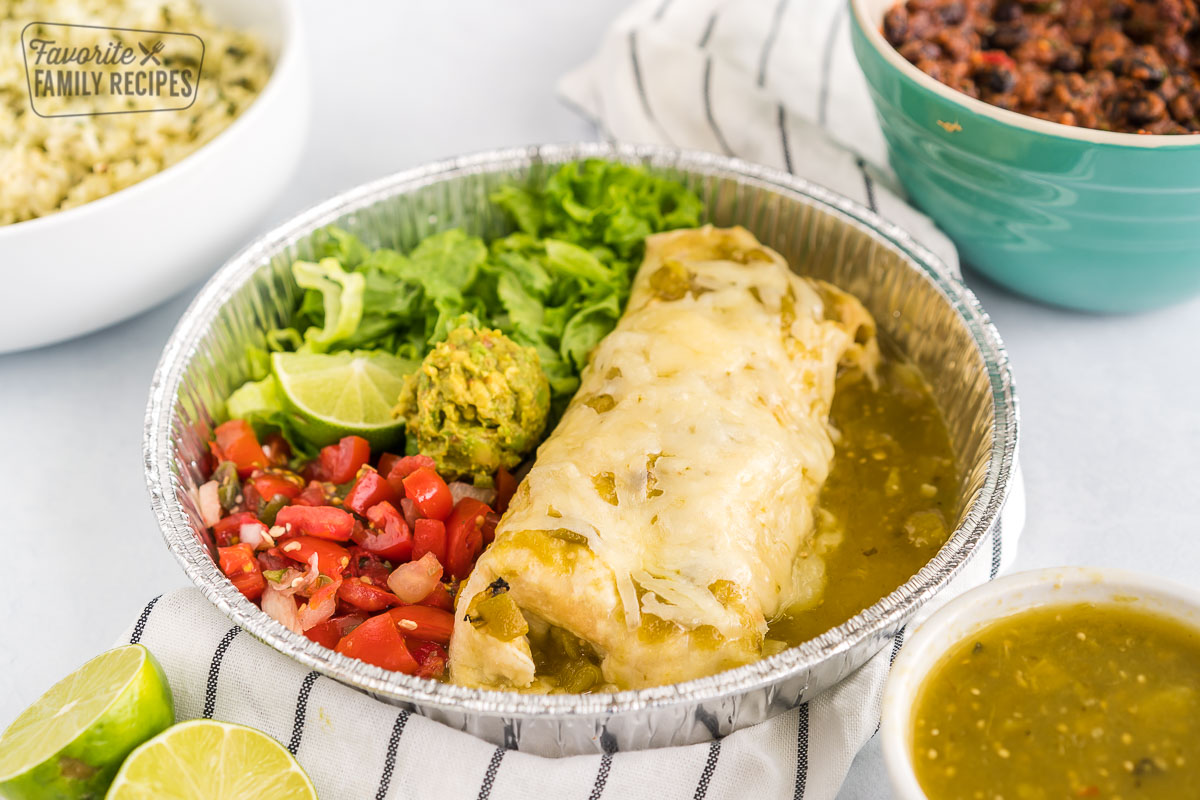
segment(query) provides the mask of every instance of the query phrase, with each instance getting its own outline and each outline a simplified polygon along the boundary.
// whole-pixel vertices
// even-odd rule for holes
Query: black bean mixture
[[[909,0],[895,5],[884,17],[883,32],[888,41],[910,62],[939,81],[970,96],[999,107],[1059,123],[1103,130],[1152,134],[1200,133],[1200,11],[1195,0]]]

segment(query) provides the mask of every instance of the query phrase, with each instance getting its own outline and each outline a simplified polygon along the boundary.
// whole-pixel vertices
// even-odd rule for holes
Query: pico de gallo
[[[456,590],[493,537],[496,524],[517,486],[514,477],[502,468],[495,476],[495,489],[444,480],[429,455],[373,454],[367,440],[348,435],[304,465],[296,465],[287,442],[276,433],[259,440],[249,422],[235,418],[217,427],[209,446],[216,464],[209,481],[199,488],[197,499],[201,514],[212,533],[221,570],[246,597],[288,628],[334,651],[384,668],[438,680],[445,677]]]

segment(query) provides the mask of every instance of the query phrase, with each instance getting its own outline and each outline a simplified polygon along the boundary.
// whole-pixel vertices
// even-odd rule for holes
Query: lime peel
[[[393,417],[392,409],[403,385],[403,378],[418,367],[417,363],[382,352],[347,351],[330,354],[298,352],[277,352],[272,355],[271,364],[281,397],[288,409],[306,420],[306,433],[317,447],[332,444],[344,436],[357,435],[368,440],[373,449],[387,449],[403,436],[404,421]]]
[[[54,797],[73,798],[98,797],[106,789],[124,758],[135,748],[173,723],[174,707],[170,688],[160,666],[143,645],[128,645],[101,654],[55,684],[0,735],[0,796],[23,799]]]

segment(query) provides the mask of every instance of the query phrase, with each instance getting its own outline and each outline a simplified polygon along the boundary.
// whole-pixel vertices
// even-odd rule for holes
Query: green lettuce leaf
[[[453,328],[464,324],[497,328],[521,344],[536,348],[552,389],[552,425],[579,386],[579,376],[593,348],[614,327],[624,307],[648,235],[669,229],[699,226],[704,209],[699,197],[680,183],[651,176],[640,168],[596,160],[563,165],[541,181],[501,186],[489,199],[510,221],[515,232],[487,243],[459,228],[433,233],[406,254],[387,248],[373,249],[348,232],[332,227],[313,235],[312,250],[317,262],[296,262],[293,271],[304,292],[291,326],[267,333],[268,350],[379,350],[420,361]],[[277,425],[289,439],[304,436],[293,419],[271,404],[266,387],[235,400],[244,387],[230,397],[231,413],[251,420],[257,425]],[[266,353],[260,350],[250,355],[255,377],[262,377]]]

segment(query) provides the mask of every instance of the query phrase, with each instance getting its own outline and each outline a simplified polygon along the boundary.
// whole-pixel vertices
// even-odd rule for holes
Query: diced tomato
[[[262,449],[270,466],[277,467],[282,467],[287,465],[292,455],[290,446],[281,434],[277,432],[272,432],[265,437],[262,442]]]
[[[381,458],[379,470],[400,494],[404,494],[403,480],[420,468],[435,469],[436,463],[432,457],[425,455],[414,455],[397,458],[395,462],[390,462],[386,471]]]
[[[377,612],[398,604],[400,600],[391,592],[385,588],[378,586],[355,577],[351,577],[344,580],[338,592],[338,597],[356,608],[369,612]]]
[[[402,457],[392,453],[384,452],[379,456],[376,468],[378,472],[386,478],[391,470]]]
[[[329,649],[334,649],[342,637],[335,619],[331,619],[320,623],[304,631],[304,635],[312,641],[316,642]]]
[[[453,597],[447,587],[440,583],[430,592],[431,593],[417,604],[441,609],[452,613],[454,609],[454,604]]]
[[[358,577],[369,577],[372,583],[378,586],[386,586],[387,580],[394,567],[390,562],[373,553],[367,551],[358,546],[353,546],[349,549],[351,560],[348,571],[351,576]]]
[[[269,472],[261,472],[252,476],[250,482],[263,500],[268,501],[278,495],[282,495],[290,499],[295,499],[301,492],[303,487],[299,482],[279,473]]]
[[[371,507],[381,503],[388,503],[390,507],[398,503],[401,497],[387,480],[376,471],[368,467],[360,471],[357,479],[344,499],[344,507],[365,517]]]
[[[328,501],[323,485],[318,481],[312,479],[307,485],[293,500],[293,505],[310,506],[314,507],[327,505]]]
[[[247,511],[257,515],[260,511],[263,504],[263,501],[251,480],[247,480],[242,486],[241,497],[238,508],[243,511]]]
[[[436,642],[444,645],[449,643],[454,623],[453,614],[441,609],[420,605],[410,605],[394,608],[387,612],[406,637]]]
[[[234,544],[235,539],[240,540],[240,529],[243,524],[258,522],[257,516],[253,512],[244,511],[228,515],[217,522],[213,529],[216,542],[219,547],[226,547]]]
[[[350,539],[355,523],[354,518],[346,511],[330,506],[311,507],[292,505],[280,509],[276,517],[276,526],[282,526],[290,534],[298,534],[314,536],[335,541],[345,541]]]
[[[483,542],[482,529],[486,515],[492,511],[487,505],[473,498],[463,498],[454,509],[446,524],[447,550],[444,564],[450,576],[459,579],[465,578],[469,574],[475,559],[481,550]]]
[[[436,520],[423,518],[416,520],[412,557],[413,560],[418,560],[427,553],[433,553],[440,563],[444,563],[446,556],[446,528],[443,522]]]
[[[367,619],[339,641],[335,649],[340,653],[386,669],[412,674],[418,669],[417,663],[410,653],[395,621],[385,613]]]
[[[350,553],[346,548],[321,538],[306,536],[293,536],[279,544],[278,549],[282,554],[302,564],[308,564],[313,555],[317,556],[318,571],[322,574],[330,576],[340,575],[349,567]]]
[[[257,558],[260,565],[261,569],[265,571],[269,570],[273,571],[287,568],[293,566],[293,562],[282,555],[278,546],[257,553]]]
[[[237,466],[239,476],[243,478],[248,476],[256,469],[264,468],[267,464],[267,459],[249,423],[239,418],[223,423],[214,430],[216,448],[221,459],[231,461]]]
[[[358,613],[337,616],[316,625],[304,632],[306,637],[330,649],[335,649],[340,640],[359,625],[366,619],[366,615]]]
[[[404,497],[401,501],[400,506],[401,512],[406,522],[411,528],[415,528],[418,515],[415,504],[410,497]]]
[[[485,516],[481,529],[482,539],[484,546],[491,544],[494,541],[496,528],[501,517],[501,515],[495,512],[488,512]]]
[[[497,471],[495,478],[495,486],[497,494],[495,502],[495,509],[497,513],[502,514],[506,511],[509,504],[516,491],[518,484],[514,476],[504,468],[500,467]]]
[[[410,652],[418,664],[417,676],[433,679],[439,679],[444,676],[448,655],[440,645],[426,641],[411,642]]]
[[[390,503],[385,501],[368,508],[366,515],[372,526],[357,543],[364,550],[394,563],[410,560],[413,549],[413,537],[410,529],[400,514]]]
[[[432,519],[445,520],[451,513],[453,506],[453,498],[444,480],[431,467],[420,467],[403,479],[405,496],[411,498],[422,515]]]
[[[220,568],[231,581],[248,599],[255,601],[260,598],[265,588],[265,580],[253,550],[247,543],[218,548]]]
[[[357,436],[348,436],[343,438],[335,445],[331,445],[322,449],[315,464],[318,479],[338,484],[344,484],[354,479],[361,467],[368,462],[370,455],[370,446],[366,440]]]

